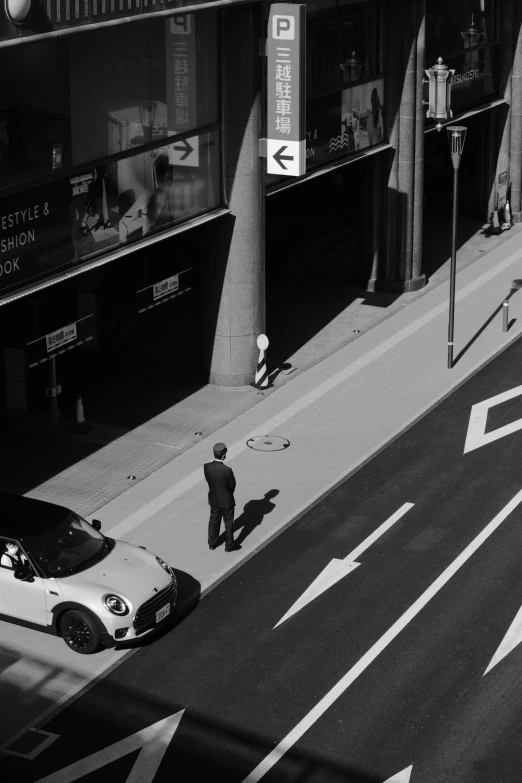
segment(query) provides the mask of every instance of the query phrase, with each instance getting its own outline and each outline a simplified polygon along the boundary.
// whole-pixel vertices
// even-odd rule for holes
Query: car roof
[[[0,492],[0,536],[8,538],[20,539],[27,535],[41,532],[59,523],[71,513],[68,508],[36,499]]]

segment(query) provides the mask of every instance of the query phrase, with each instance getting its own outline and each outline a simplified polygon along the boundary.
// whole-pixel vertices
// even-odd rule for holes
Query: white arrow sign
[[[522,385],[483,401],[472,406],[470,418],[464,449],[464,454],[488,444],[505,436],[522,429],[522,418],[510,424],[498,428],[486,434],[485,432],[487,421],[488,411],[493,407],[516,397],[522,395]]]
[[[415,504],[411,503],[406,503],[397,511],[347,556],[343,559],[334,558],[273,628],[277,627],[342,578],[348,573],[358,567],[360,563],[354,561],[358,557],[404,515]]]
[[[304,735],[350,686],[371,664],[447,583],[522,502],[522,489],[512,499],[483,529],[442,573],[384,634],[312,708],[290,732],[269,753],[241,783],[258,783]]]
[[[400,772],[394,775],[390,778],[383,782],[385,783],[409,783],[411,776],[413,767],[412,765]]]
[[[127,779],[126,783],[152,783],[160,764],[174,734],[179,725],[184,709],[150,726],[91,755],[35,782],[38,783],[71,783],[94,771],[98,770],[116,760],[136,750],[141,749],[139,754]]]
[[[484,675],[489,671],[515,648],[522,640],[522,607],[521,607],[514,619],[501,643],[490,662],[484,673]]]

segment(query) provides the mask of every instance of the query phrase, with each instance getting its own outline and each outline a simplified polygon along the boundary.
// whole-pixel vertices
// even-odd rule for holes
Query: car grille
[[[156,612],[170,602],[171,612],[172,612],[176,603],[177,591],[176,581],[174,581],[166,587],[140,606],[134,619],[133,626],[137,635],[143,633],[156,625]]]

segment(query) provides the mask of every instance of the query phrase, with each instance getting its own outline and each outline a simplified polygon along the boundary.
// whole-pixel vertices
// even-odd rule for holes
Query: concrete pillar
[[[412,276],[409,290],[416,290],[421,288],[427,283],[422,268],[423,206],[424,200],[424,146],[425,112],[426,108],[423,104],[424,92],[423,78],[426,78],[424,70],[426,66],[425,59],[426,13],[426,0],[417,0],[416,8],[417,12],[416,65],[416,94],[415,107],[416,113],[415,138],[414,181],[413,212],[412,263]]]
[[[510,155],[511,208],[514,222],[522,222],[522,86],[522,6],[518,1],[513,8],[513,47],[511,89]]]
[[[265,330],[264,213],[264,161],[259,156],[258,142],[261,130],[261,106],[262,64],[257,40],[263,35],[261,8],[240,6],[222,11],[221,61],[223,174],[225,200],[231,211],[231,215],[208,223],[201,235],[200,245],[201,269],[202,350],[200,360],[203,373],[211,383],[224,386],[238,386],[250,384],[254,380],[257,357],[256,337]]]
[[[378,288],[399,291],[411,291],[424,287],[426,280],[421,270],[422,260],[423,172],[424,159],[424,123],[423,90],[425,39],[425,0],[411,0],[399,2],[391,0],[388,6],[388,63],[394,65],[388,79],[391,83],[387,91],[389,105],[386,109],[390,143],[394,149],[388,176],[388,219],[386,243],[387,271],[387,280],[379,282]]]
[[[384,198],[387,207],[386,212],[387,217],[385,251],[386,255],[386,279],[379,281],[377,288],[388,288],[388,282],[396,278],[398,247],[397,230],[400,217],[398,190],[399,148],[400,142],[399,129],[400,81],[401,77],[399,67],[391,69],[385,81],[384,120],[389,142],[392,148],[388,161],[386,191]],[[401,43],[401,0],[389,0],[387,5],[386,28],[386,54],[388,63],[400,63],[402,58]]]

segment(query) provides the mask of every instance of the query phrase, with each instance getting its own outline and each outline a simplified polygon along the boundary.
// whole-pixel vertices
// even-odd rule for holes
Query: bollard
[[[257,345],[260,352],[255,377],[254,386],[259,389],[267,388],[268,384],[268,376],[266,364],[266,356],[265,352],[269,343],[268,338],[263,333],[257,337]]]
[[[82,398],[81,395],[78,395],[76,401],[76,423],[72,426],[71,431],[82,434],[84,434],[91,430],[91,426],[86,422],[85,418]]]
[[[510,301],[506,300],[503,303],[503,332],[507,332],[508,331],[509,309],[509,302]]]

